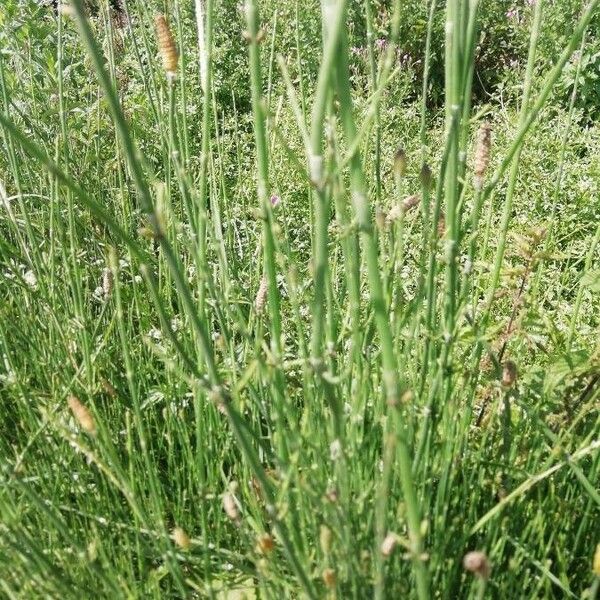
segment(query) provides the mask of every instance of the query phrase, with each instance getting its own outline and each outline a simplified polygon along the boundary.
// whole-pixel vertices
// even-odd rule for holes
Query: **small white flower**
[[[161,340],[162,338],[162,333],[158,328],[152,327],[148,333],[148,336],[152,339],[157,340]]]
[[[8,386],[16,384],[17,380],[17,378],[15,372],[8,368],[5,374],[0,373],[0,382],[4,382],[4,383],[8,388]]]
[[[463,268],[463,272],[466,274],[470,274],[472,270],[473,265],[471,260],[468,258],[467,258],[464,263]]]
[[[37,278],[35,274],[32,270],[29,270],[24,273],[23,278],[25,282],[30,288],[35,289],[37,288]]]
[[[341,457],[342,451],[342,447],[341,442],[338,438],[331,443],[330,448],[330,456],[332,461],[336,461]]]

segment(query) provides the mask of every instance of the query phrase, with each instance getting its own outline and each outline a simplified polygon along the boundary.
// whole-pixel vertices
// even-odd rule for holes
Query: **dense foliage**
[[[600,587],[599,505],[600,289],[600,1],[499,1],[284,0],[173,0],[67,1],[3,0],[0,9],[0,598],[420,598],[594,598]]]

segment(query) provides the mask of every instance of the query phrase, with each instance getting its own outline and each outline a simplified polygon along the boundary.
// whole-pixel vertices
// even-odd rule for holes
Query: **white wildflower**
[[[37,289],[37,278],[35,274],[32,270],[29,270],[24,273],[23,278],[25,282],[29,287],[33,289]]]
[[[330,445],[330,457],[332,461],[336,461],[341,457],[342,453],[342,447],[341,442],[339,439],[335,439]]]
[[[152,339],[159,341],[162,340],[162,333],[160,329],[154,327],[148,332],[148,336]]]

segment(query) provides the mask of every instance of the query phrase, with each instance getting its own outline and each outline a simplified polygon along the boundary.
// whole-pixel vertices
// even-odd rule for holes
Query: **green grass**
[[[545,36],[545,2],[524,8],[519,26],[531,39],[512,88],[492,91],[485,103],[472,97],[485,3],[451,0],[429,4],[426,53],[418,67],[398,60],[403,4],[336,0],[302,3],[250,0],[239,10],[228,0],[124,2],[126,15],[118,19],[105,2],[90,12],[77,0],[65,11],[7,0],[0,17],[0,598],[231,598],[245,594],[250,598],[595,598],[600,584],[597,564],[600,449],[599,224],[600,127],[579,108],[576,85],[566,103],[553,94],[565,68],[585,77],[574,58],[596,42],[597,0],[585,3],[562,52],[550,62],[538,52]],[[444,105],[436,106],[428,96],[435,19],[446,19]],[[165,75],[157,47],[153,16],[165,12],[180,56],[176,76]],[[473,549],[485,553],[491,572],[469,573],[462,560]],[[477,149],[483,122],[491,126],[491,148]],[[403,201],[415,194],[419,204],[403,211]]]

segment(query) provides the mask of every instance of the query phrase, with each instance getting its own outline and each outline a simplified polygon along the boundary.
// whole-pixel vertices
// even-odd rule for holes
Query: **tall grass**
[[[559,163],[547,233],[536,227],[515,235],[514,214],[528,188],[521,178],[529,144],[551,135],[540,121],[563,69],[577,48],[585,49],[585,33],[600,2],[587,1],[556,64],[540,65],[537,55],[545,8],[541,0],[531,10],[530,42],[515,124],[501,126],[500,112],[471,103],[480,7],[476,0],[430,1],[420,106],[389,104],[404,73],[398,63],[401,3],[384,13],[388,40],[375,46],[376,13],[370,0],[361,4],[368,39],[366,82],[355,75],[348,1],[320,1],[322,58],[314,82],[305,76],[299,30],[313,9],[296,4],[296,56],[279,56],[278,2],[247,0],[238,18],[247,53],[249,106],[245,113],[235,102],[243,90],[231,90],[234,117],[220,106],[217,38],[224,13],[217,0],[160,3],[124,0],[119,20],[107,1],[91,16],[81,0],[73,0],[44,15],[56,47],[51,76],[39,76],[39,41],[18,38],[0,54],[0,121],[4,154],[0,161],[2,301],[0,321],[2,468],[0,559],[0,583],[6,597],[154,597],[227,597],[227,590],[242,589],[251,597],[543,597],[595,595],[600,574],[592,571],[598,504],[598,345],[576,331],[598,317],[593,306],[586,321],[583,301],[598,282],[594,266],[600,229],[593,231],[575,291],[562,270],[557,295],[573,298],[574,308],[566,325],[535,337],[526,321],[544,310],[542,290],[562,233],[556,208],[568,169],[576,87],[556,153]],[[433,22],[445,11],[445,95],[440,126],[427,100]],[[560,427],[551,421],[560,390],[564,407]],[[49,90],[56,94],[57,110],[47,112]],[[541,357],[524,346],[527,339],[545,351]],[[415,137],[401,139],[400,126]]]

